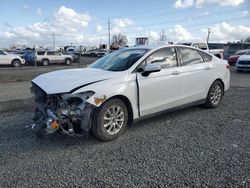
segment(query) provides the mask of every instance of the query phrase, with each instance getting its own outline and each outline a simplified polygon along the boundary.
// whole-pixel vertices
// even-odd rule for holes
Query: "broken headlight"
[[[75,94],[64,94],[62,97],[63,103],[62,101],[60,112],[65,116],[81,116],[82,113],[83,115],[83,111],[86,105],[85,99],[86,100],[95,94],[95,92],[93,91],[88,91],[84,92]]]

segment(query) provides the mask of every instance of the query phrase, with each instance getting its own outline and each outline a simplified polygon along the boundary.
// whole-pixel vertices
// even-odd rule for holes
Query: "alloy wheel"
[[[214,105],[216,105],[220,102],[222,95],[222,89],[220,85],[219,84],[215,84],[217,85],[214,85],[211,91],[211,93],[210,97],[211,101]]]
[[[119,132],[124,124],[125,117],[124,116],[124,111],[122,107],[118,105],[113,105],[109,108],[108,108],[104,114],[103,119],[104,117],[104,123],[103,125],[105,129],[108,134],[113,135]]]

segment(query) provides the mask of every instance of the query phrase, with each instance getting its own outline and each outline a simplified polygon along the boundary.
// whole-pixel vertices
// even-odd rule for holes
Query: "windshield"
[[[123,71],[128,69],[148,51],[150,51],[147,49],[124,49],[117,51],[110,54],[98,60],[93,64],[89,66],[91,68],[95,68],[110,71]]]

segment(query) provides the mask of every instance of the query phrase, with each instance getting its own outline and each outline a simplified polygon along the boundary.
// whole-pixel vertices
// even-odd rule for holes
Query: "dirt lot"
[[[20,79],[24,82],[14,82],[0,83],[0,187],[120,187],[195,187],[250,187],[250,94],[249,73],[240,74],[232,70],[232,85],[219,108],[210,110],[197,106],[166,114],[131,125],[123,135],[115,141],[104,143],[97,140],[91,135],[86,135],[82,137],[48,136],[40,140],[36,139],[33,133],[27,128],[32,122],[32,101],[28,92],[29,82]],[[0,75],[10,74],[10,67],[0,69]],[[56,66],[46,68],[45,72],[55,68],[64,68]],[[23,68],[24,72],[29,75],[29,69]]]

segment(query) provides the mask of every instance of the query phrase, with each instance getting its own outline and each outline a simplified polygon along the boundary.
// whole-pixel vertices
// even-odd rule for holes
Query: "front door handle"
[[[179,71],[175,71],[170,74],[172,75],[179,75],[181,73]]]

